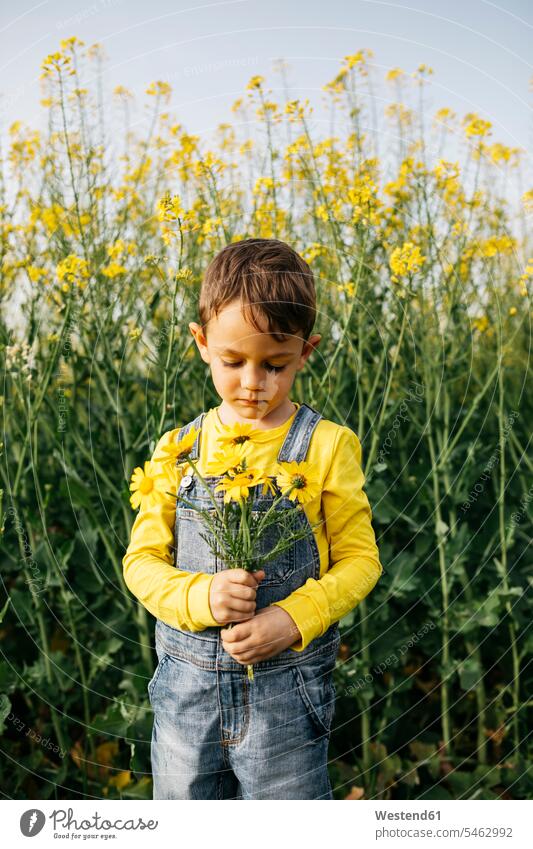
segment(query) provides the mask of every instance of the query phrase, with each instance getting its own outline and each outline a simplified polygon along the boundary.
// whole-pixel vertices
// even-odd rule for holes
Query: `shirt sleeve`
[[[312,641],[359,604],[372,590],[383,571],[372,525],[372,512],[363,487],[365,480],[362,468],[362,449],[357,435],[346,426],[339,428],[335,439],[330,467],[323,484],[322,511],[329,548],[330,567],[319,580],[309,578],[304,585],[276,604],[287,611],[297,626],[301,639],[289,648],[300,652]]]
[[[209,603],[209,592],[213,574],[180,570],[174,567],[174,529],[176,506],[176,498],[166,493],[163,502],[143,509],[142,504],[132,527],[129,545],[122,560],[124,580],[129,589],[150,613],[172,627],[185,630],[196,631],[219,624],[212,615]],[[157,473],[169,468],[161,463],[165,454],[160,449],[172,441],[176,434],[174,430],[165,433],[158,442],[151,459]]]

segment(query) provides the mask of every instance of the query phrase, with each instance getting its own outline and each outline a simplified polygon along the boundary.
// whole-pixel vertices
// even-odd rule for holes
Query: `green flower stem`
[[[197,475],[208,495],[213,505],[220,522],[222,523],[224,522],[224,518],[209,486],[204,478],[199,471],[198,467],[199,461],[188,457],[187,459],[190,464],[194,469],[195,474]]]
[[[51,691],[54,687],[54,675],[50,659],[50,650],[45,621],[39,594],[35,591],[33,579],[29,572],[26,564],[28,557],[24,535],[21,531],[26,525],[23,515],[17,510],[17,522],[16,531],[20,554],[20,561],[23,565],[25,584],[29,589],[35,612],[40,639],[40,649],[42,654],[46,678]],[[66,746],[63,729],[54,705],[50,704],[50,714],[56,737],[61,749],[65,750]]]
[[[256,532],[257,536],[259,536],[268,517],[275,509],[277,504],[281,502],[285,498],[289,496],[289,495],[295,487],[295,484],[294,484],[284,492],[276,499],[275,499],[270,507],[264,514],[260,520],[256,528]]]
[[[402,343],[407,319],[407,310],[404,307],[397,346],[393,357],[383,398],[381,403],[379,419],[376,426],[372,431],[372,439],[365,467],[370,469],[372,465],[379,441],[381,437],[381,429],[387,410],[387,404],[389,395],[391,390],[393,377],[395,373]]]
[[[363,699],[360,711],[361,720],[360,723],[362,746],[362,757],[363,769],[365,773],[371,770],[372,760],[372,756],[370,745],[372,741],[371,718],[371,707],[367,699]],[[363,669],[371,669],[371,664],[370,649],[368,631],[368,615],[366,602],[363,598],[358,606],[359,614],[359,628],[361,643],[361,656]]]
[[[319,382],[319,389],[322,389],[331,372],[332,369],[341,351],[344,352],[346,336],[352,315],[355,309],[357,298],[357,294],[364,264],[366,240],[364,238],[357,267],[355,291],[351,301],[345,321],[343,330],[337,343],[332,356],[328,358],[328,364],[324,373]],[[359,336],[359,346],[362,346],[362,338]]]
[[[497,322],[498,332],[498,397],[497,406],[498,428],[500,456],[499,460],[498,507],[500,554],[499,560],[495,558],[502,581],[506,597],[505,604],[511,649],[512,661],[512,717],[513,739],[515,751],[519,751],[520,739],[519,717],[520,701],[520,660],[518,651],[516,625],[514,619],[513,609],[509,596],[509,583],[505,518],[506,463],[505,452],[505,430],[504,413],[505,397],[503,351],[500,322]]]
[[[33,405],[28,399],[28,408],[26,412],[28,419],[28,433],[22,445],[18,464],[12,489],[11,490],[12,498],[15,499],[18,492],[27,452],[31,439],[31,429],[37,417],[42,404],[58,359],[59,352],[62,347],[66,328],[69,322],[72,296],[68,298],[65,314],[60,331],[59,338],[51,356],[42,382]]]
[[[487,701],[484,677],[482,673],[483,665],[482,656],[478,642],[465,636],[465,645],[469,654],[475,661],[480,673],[475,685],[476,703],[476,737],[477,741],[476,750],[478,764],[487,764],[488,739],[485,733],[486,723],[486,705]],[[448,463],[443,468],[443,478],[446,496],[449,500],[450,536],[452,540],[456,537],[457,519],[455,505],[451,497],[452,491],[448,468]],[[459,558],[457,558],[458,573],[469,607],[474,610],[475,600],[470,581],[463,564]],[[450,401],[447,384],[444,388],[444,428],[441,440],[441,450],[447,444],[449,436]],[[453,484],[457,487],[457,481]]]
[[[174,286],[172,295],[171,318],[171,324],[168,342],[166,361],[163,368],[163,383],[161,407],[161,412],[158,431],[160,434],[163,430],[164,423],[166,416],[166,410],[168,387],[168,374],[170,367],[173,346],[175,334],[176,314],[176,299],[179,283],[177,275],[174,275]],[[183,254],[183,235],[180,225],[179,229],[180,239],[180,246],[178,264],[178,269],[181,269]],[[156,263],[156,269],[159,275],[162,277],[161,271]]]
[[[43,534],[45,542],[49,555],[49,561],[56,574],[60,586],[60,590],[68,622],[69,634],[74,645],[74,649],[82,690],[82,696],[84,720],[91,756],[94,760],[95,754],[94,741],[89,729],[91,728],[91,719],[89,701],[89,687],[84,664],[80,649],[81,642],[79,638],[70,605],[69,593],[62,570],[58,563],[47,532],[46,513],[36,462],[32,463],[33,479]],[[35,421],[34,432],[34,440],[36,445],[38,444],[37,423]],[[32,549],[34,546],[31,529],[28,530],[32,539]]]
[[[457,430],[453,438],[448,443],[441,455],[438,465],[439,470],[451,455],[457,443],[471,418],[478,407],[482,399],[492,384],[495,376],[497,375],[499,368],[499,363],[494,367],[490,372],[481,390],[476,395],[469,404],[468,410],[461,424]]]
[[[71,150],[65,106],[64,89],[62,74],[58,74],[60,93],[60,107],[62,119],[64,138],[69,168],[71,187],[74,196],[76,216],[79,230],[79,234],[83,249],[84,257],[88,262],[89,259],[85,241],[85,236],[82,224],[79,200],[79,194],[74,173],[73,159]]]

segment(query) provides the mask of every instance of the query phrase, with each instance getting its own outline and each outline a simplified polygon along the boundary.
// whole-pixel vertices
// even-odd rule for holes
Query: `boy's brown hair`
[[[261,314],[267,321],[268,331],[279,342],[284,342],[287,336],[299,333],[306,341],[314,326],[316,315],[316,298],[314,276],[308,265],[294,249],[284,242],[276,239],[251,238],[228,244],[212,260],[206,270],[201,287],[199,301],[199,317],[205,333],[207,322],[229,302],[239,299],[250,315],[250,323],[260,331],[257,315]]]

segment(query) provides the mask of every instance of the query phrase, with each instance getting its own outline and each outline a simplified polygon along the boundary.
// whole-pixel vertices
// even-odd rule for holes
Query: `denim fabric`
[[[151,749],[155,799],[332,799],[332,791],[327,772],[327,754],[335,703],[333,674],[340,638],[337,622],[300,652],[288,648],[272,658],[254,664],[254,681],[248,681],[246,667],[234,660],[223,648],[219,627],[209,627],[197,632],[175,629],[157,619],[155,633],[158,665],[147,689],[154,714]],[[320,564],[318,548],[307,517],[292,500],[284,498],[280,507],[293,507],[296,526],[309,528],[309,534],[263,567],[267,573],[256,593],[256,610],[283,599],[311,578],[319,579]],[[178,502],[175,526],[175,567],[193,572],[215,573],[226,568],[222,557],[214,556],[203,536],[207,532],[193,509]],[[322,415],[307,404],[300,405],[278,455],[278,461],[305,460],[311,435]],[[179,492],[192,504],[213,510],[209,497],[193,475],[183,479]],[[275,496],[255,488],[253,510],[268,510]],[[223,476],[209,476],[205,478],[221,508],[224,494],[213,489]],[[193,426],[200,429],[205,412],[180,430],[179,439]],[[278,532],[271,526],[263,543],[271,551]],[[193,448],[192,457],[198,457],[198,438]]]

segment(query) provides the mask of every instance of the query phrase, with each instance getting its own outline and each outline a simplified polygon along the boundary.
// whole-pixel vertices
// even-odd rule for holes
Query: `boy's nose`
[[[244,376],[241,384],[244,391],[253,392],[262,391],[266,385],[265,379],[261,376],[259,372],[247,372]]]

